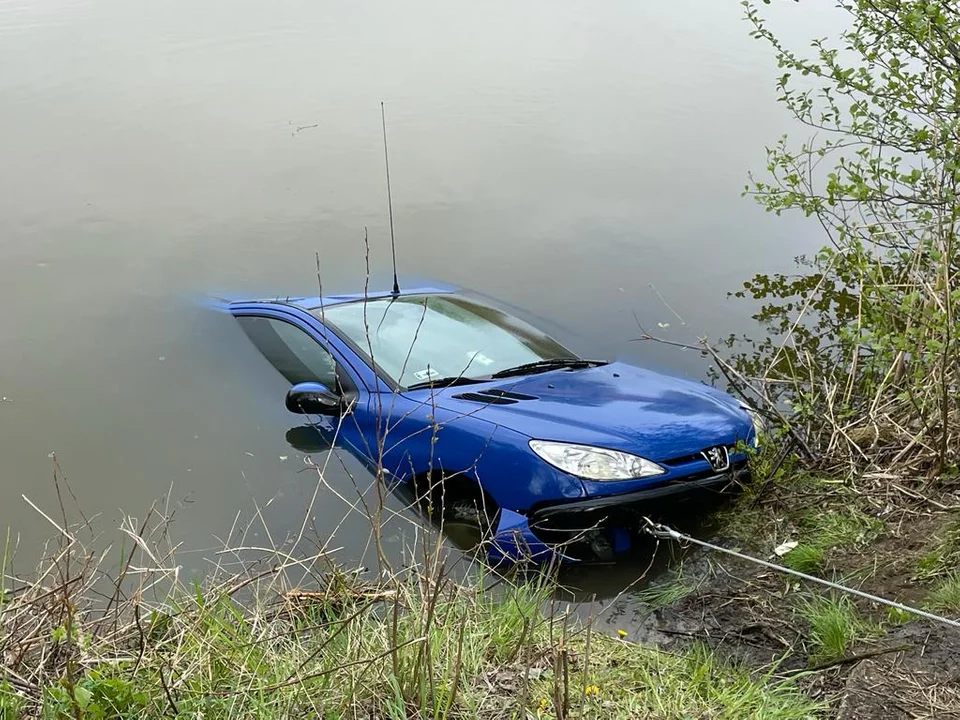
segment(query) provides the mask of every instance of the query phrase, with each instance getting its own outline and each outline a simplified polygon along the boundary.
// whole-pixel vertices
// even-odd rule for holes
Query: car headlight
[[[750,417],[753,427],[755,435],[753,443],[753,447],[759,447],[761,434],[764,432],[765,426],[764,422],[760,414],[746,404],[741,402],[741,407]]]
[[[540,457],[550,464],[568,473],[584,479],[600,481],[628,480],[659,475],[665,473],[665,469],[653,462],[632,454],[603,448],[559,442],[531,440],[528,445]]]

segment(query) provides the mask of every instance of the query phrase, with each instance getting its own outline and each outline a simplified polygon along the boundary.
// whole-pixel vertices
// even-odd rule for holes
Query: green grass
[[[683,578],[682,572],[678,570],[671,577],[652,584],[636,592],[633,596],[643,604],[648,611],[652,611],[675,604],[695,590],[695,586]]]
[[[744,718],[768,718],[772,720],[811,719],[822,707],[803,694],[793,684],[775,681],[769,676],[754,676],[746,669],[720,662],[710,650],[699,645],[680,653],[664,653],[603,637],[594,639],[595,646],[586,673],[586,682],[579,682],[569,689],[571,717],[595,720],[605,719],[652,718],[663,719],[710,718],[714,720],[740,720]],[[532,687],[531,717],[560,718],[554,699],[552,677],[541,677]]]
[[[936,573],[943,561],[943,555],[938,551],[932,551],[920,557],[917,563],[918,576],[924,576]]]
[[[875,539],[883,529],[882,522],[856,509],[851,509],[829,512],[810,512],[805,517],[802,531],[811,534],[810,542],[817,547],[824,549],[840,546],[851,546],[860,545]]]
[[[847,509],[839,511],[821,512],[804,511],[797,519],[799,527],[797,535],[800,541],[798,546],[783,556],[782,561],[784,565],[792,569],[810,574],[817,574],[823,570],[828,551],[835,548],[859,546],[876,538],[882,531],[882,522],[855,509]]]
[[[101,720],[351,718],[439,720],[655,718],[808,718],[820,707],[788,680],[725,663],[701,646],[669,652],[628,643],[612,631],[600,633],[570,607],[557,604],[555,580],[520,572],[521,581],[475,569],[454,582],[440,561],[440,547],[423,549],[426,559],[365,584],[357,573],[341,570],[324,551],[305,559],[283,550],[261,550],[262,556],[214,566],[203,580],[181,579],[164,517],[156,516],[152,525],[125,518],[125,528],[139,528],[133,552],[121,549],[119,571],[107,553],[94,550],[102,535],[87,522],[60,533],[31,576],[16,575],[17,589],[0,607],[5,667],[0,675],[0,720],[19,716],[44,720]],[[669,605],[694,589],[679,573],[644,593],[649,605]],[[297,580],[282,570],[294,568]]]
[[[933,589],[927,599],[927,606],[932,610],[939,612],[960,612],[960,573],[954,572],[950,574]]]
[[[816,575],[824,569],[828,552],[836,548],[852,548],[864,545],[879,536],[884,528],[881,522],[856,509],[848,508],[843,510],[825,511],[803,511],[796,519],[798,527],[797,535],[799,542],[798,546],[783,556],[782,561],[785,566],[798,571]]]
[[[915,580],[928,580],[944,576],[950,576],[960,560],[960,522],[953,522],[943,529],[941,533],[935,538],[934,543],[930,550],[917,561]]]
[[[822,568],[824,557],[824,552],[820,548],[806,544],[799,544],[798,546],[787,553],[782,557],[782,562],[785,566],[795,570],[809,574],[815,574]]]
[[[783,557],[782,562],[792,569],[812,573],[822,570],[829,553],[833,548],[855,548],[863,546],[880,536],[884,529],[882,522],[857,508],[858,497],[852,495],[843,480],[804,471],[788,462],[772,472],[768,455],[774,451],[766,448],[750,460],[755,479],[735,504],[716,515],[725,535],[757,551],[768,552],[774,538],[798,540],[799,546]],[[811,501],[817,505],[817,509],[811,510]]]
[[[542,611],[550,589],[538,584],[509,584],[489,592],[478,586],[450,585],[435,595],[412,581],[370,599],[346,592],[336,601],[314,599],[253,612],[223,594],[197,594],[181,599],[158,632],[131,630],[118,646],[116,637],[89,640],[85,664],[73,675],[50,678],[32,715],[48,720],[66,720],[78,717],[94,720],[257,717],[269,720],[299,716],[327,718],[577,718],[807,718],[816,708],[815,703],[787,681],[753,676],[744,669],[727,665],[701,647],[673,654],[642,647],[591,630],[574,616],[546,617]],[[0,718],[15,717],[25,704],[8,684],[0,684]]]
[[[0,680],[0,718],[14,718],[19,716],[23,704],[20,697],[14,691],[8,681],[4,680]]]
[[[803,598],[797,605],[798,614],[809,624],[808,645],[808,654],[813,663],[843,658],[856,643],[874,638],[881,632],[880,627],[864,619],[847,596],[831,597],[817,597]]]
[[[898,608],[888,607],[886,611],[886,618],[885,622],[887,626],[894,627],[899,626],[918,618],[918,616],[913,613]]]

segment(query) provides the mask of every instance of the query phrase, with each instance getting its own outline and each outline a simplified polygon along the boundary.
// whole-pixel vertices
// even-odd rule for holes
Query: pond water
[[[774,99],[775,66],[766,48],[750,39],[738,1],[582,2],[315,2],[70,0],[0,0],[0,398],[0,528],[10,527],[21,567],[53,529],[22,497],[51,514],[58,512],[50,454],[54,452],[82,509],[109,529],[127,512],[141,518],[154,498],[168,497],[182,564],[198,569],[234,528],[249,525],[248,544],[279,543],[299,533],[317,481],[287,436],[301,422],[283,409],[284,380],[267,366],[232,320],[199,304],[204,295],[291,295],[315,292],[318,254],[326,292],[356,290],[365,278],[364,227],[368,228],[373,284],[386,287],[390,258],[379,102],[386,102],[399,265],[403,283],[426,277],[466,285],[520,306],[554,324],[578,350],[702,377],[704,368],[695,354],[635,341],[637,317],[674,341],[751,329],[749,306],[725,296],[751,274],[789,267],[794,254],[810,249],[818,236],[802,220],[768,217],[741,193],[748,169],[763,169],[765,145],[793,127]],[[312,506],[308,524],[357,562],[368,545],[368,526],[343,517],[356,464],[331,462],[326,479],[345,499],[323,489]],[[795,42],[830,32],[838,20],[827,8],[783,2],[769,8],[775,21]]]

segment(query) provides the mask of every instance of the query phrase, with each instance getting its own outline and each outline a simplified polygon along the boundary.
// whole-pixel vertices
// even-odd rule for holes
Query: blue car
[[[758,422],[747,407],[731,396],[706,385],[619,362],[580,357],[552,337],[496,304],[453,287],[430,287],[396,292],[229,302],[226,306],[258,349],[291,385],[285,401],[288,411],[306,415],[387,484],[406,488],[436,517],[473,522],[480,531],[490,560],[578,561],[610,557],[630,546],[631,531],[653,504],[728,489],[747,471],[747,454],[758,442]]]

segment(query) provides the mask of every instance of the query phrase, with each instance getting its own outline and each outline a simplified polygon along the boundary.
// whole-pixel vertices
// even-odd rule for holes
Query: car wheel
[[[455,500],[450,504],[449,510],[445,514],[445,519],[474,525],[484,532],[488,532],[491,526],[491,521],[487,514],[478,502],[461,499]]]
[[[449,540],[463,550],[468,551],[474,550],[490,537],[494,524],[481,502],[460,498],[448,502],[443,509],[442,518],[442,530]]]
[[[441,479],[435,477],[429,486],[424,486],[422,479],[418,491],[421,507],[426,510],[432,523],[441,526],[445,534],[461,549],[472,549],[489,538],[495,527],[497,518],[499,514],[497,505],[480,487],[474,480],[463,475],[452,475]]]

